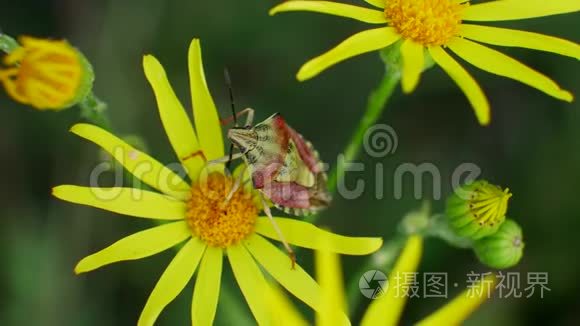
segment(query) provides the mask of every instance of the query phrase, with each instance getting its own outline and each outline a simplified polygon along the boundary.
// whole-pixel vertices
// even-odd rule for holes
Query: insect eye
[[[252,128],[250,125],[246,125],[245,127],[244,125],[244,129],[249,130]]]

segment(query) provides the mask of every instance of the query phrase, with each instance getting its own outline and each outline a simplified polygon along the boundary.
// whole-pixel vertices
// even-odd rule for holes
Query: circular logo
[[[380,271],[376,270],[369,270],[363,274],[359,280],[359,288],[362,294],[366,297],[370,299],[376,299],[384,295],[388,287],[388,280],[386,275]]]
[[[382,158],[390,154],[394,154],[398,146],[398,137],[396,131],[391,126],[384,124],[378,124],[369,128],[365,133],[363,143],[364,148],[367,154],[375,158]]]

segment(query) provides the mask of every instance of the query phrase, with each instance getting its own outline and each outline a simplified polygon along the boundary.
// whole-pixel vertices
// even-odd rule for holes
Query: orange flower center
[[[38,109],[60,109],[72,104],[81,83],[82,73],[82,65],[80,57],[77,51],[65,41],[57,41],[37,39],[29,37],[21,37],[22,45],[4,58],[3,62],[8,68],[0,69],[0,78],[10,96],[21,103],[30,105]]]
[[[215,172],[208,175],[206,179],[196,183],[191,190],[191,197],[187,205],[187,220],[193,234],[201,239],[210,246],[224,248],[237,244],[253,232],[259,209],[255,204],[251,195],[245,191],[242,187],[233,194],[228,201],[227,197],[234,184],[234,179]]]
[[[387,0],[385,8],[385,15],[389,22],[403,38],[412,40],[425,46],[440,45],[446,44],[450,39],[458,34],[459,29],[461,22],[461,11],[463,7],[469,5],[468,1],[462,5],[459,0]]]

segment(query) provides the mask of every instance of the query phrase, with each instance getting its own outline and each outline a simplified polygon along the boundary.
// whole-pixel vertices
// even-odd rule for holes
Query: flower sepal
[[[403,70],[403,57],[401,54],[401,46],[404,40],[399,40],[393,44],[381,50],[379,53],[382,60],[385,65],[385,68],[392,73],[396,73],[400,76]],[[423,62],[424,62],[422,71],[425,71],[433,67],[435,63],[428,51],[423,51],[424,55]]]
[[[86,99],[92,92],[95,76],[93,67],[89,61],[79,49],[74,48],[78,56],[79,61],[81,69],[81,78],[77,89],[74,97],[64,106],[70,107],[80,103]]]
[[[0,34],[0,51],[2,51],[8,54],[15,50],[15,49],[19,47],[19,45],[17,41],[13,38],[8,35],[1,33]]]

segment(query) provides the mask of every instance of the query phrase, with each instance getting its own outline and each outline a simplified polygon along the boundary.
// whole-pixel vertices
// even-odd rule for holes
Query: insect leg
[[[253,123],[254,113],[254,109],[250,108],[247,108],[235,114],[236,118],[241,116],[245,114],[247,115],[246,120],[245,126],[251,125]],[[230,123],[234,120],[234,115],[231,116],[220,120],[220,121],[222,125],[226,125]]]
[[[283,244],[288,253],[289,256],[291,260],[291,268],[295,270],[296,258],[295,254],[294,252],[289,245],[279,227],[276,222],[272,216],[270,209],[266,202],[266,201],[261,193],[260,192],[260,197],[263,207],[263,209],[266,214],[270,220],[274,228],[274,229],[278,235],[279,239]]]
[[[253,122],[255,110],[251,108],[246,108],[239,113],[242,113],[247,112],[246,122],[244,126],[245,127],[251,126]]]
[[[212,164],[216,164],[225,163],[230,160],[230,156],[228,155],[227,155],[207,162],[208,165]],[[236,153],[234,154],[233,154],[231,159],[233,160],[241,158],[244,155],[241,153]]]
[[[245,165],[244,168],[240,174],[237,177],[234,183],[234,184],[227,195],[225,201],[225,203],[229,202],[229,201],[237,191],[239,189],[242,184],[242,180],[244,176],[245,171],[247,167]]]

